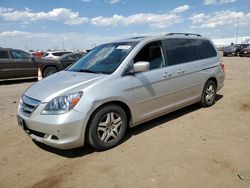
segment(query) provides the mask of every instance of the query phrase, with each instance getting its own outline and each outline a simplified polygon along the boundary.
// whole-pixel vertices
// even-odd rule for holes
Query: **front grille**
[[[40,101],[26,96],[24,94],[21,100],[20,105],[21,111],[22,111],[24,115],[29,116],[32,114],[32,113],[37,107],[40,103]]]

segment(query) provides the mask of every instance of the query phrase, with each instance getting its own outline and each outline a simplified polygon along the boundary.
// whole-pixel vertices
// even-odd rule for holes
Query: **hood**
[[[57,73],[43,79],[43,80],[39,81],[26,90],[24,94],[29,97],[39,100],[42,102],[48,102],[52,99],[60,95],[65,94],[71,93],[79,91],[83,91],[84,89],[85,88],[98,81],[107,76],[108,75],[98,74],[86,73],[76,72],[66,71],[62,71]]]
[[[229,47],[225,47],[224,50],[225,52],[225,50],[230,51],[235,50],[237,48],[234,46],[227,46]]]
[[[241,50],[243,51],[250,51],[250,48],[245,48],[243,49]]]

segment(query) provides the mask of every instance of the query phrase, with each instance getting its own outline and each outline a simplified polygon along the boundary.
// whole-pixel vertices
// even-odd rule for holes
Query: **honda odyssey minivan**
[[[98,150],[106,150],[119,144],[123,138],[127,128],[136,126],[146,121],[195,103],[200,102],[202,106],[207,107],[215,103],[216,92],[221,89],[224,83],[224,65],[221,60],[220,56],[212,42],[208,39],[197,34],[181,33],[170,33],[164,36],[144,37],[136,37],[100,45],[95,48],[67,69],[50,76],[33,85],[24,92],[20,101],[17,116],[18,123],[32,139],[56,148],[67,149],[79,147],[87,143]]]

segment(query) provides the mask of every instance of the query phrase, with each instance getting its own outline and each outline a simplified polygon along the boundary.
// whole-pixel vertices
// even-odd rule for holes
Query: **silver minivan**
[[[98,150],[106,150],[119,144],[123,138],[128,127],[133,127],[141,123],[197,102],[206,107],[213,105],[215,101],[216,92],[221,89],[224,83],[224,65],[219,54],[211,41],[197,34],[179,33],[171,33],[164,36],[155,37],[136,37],[100,45],[95,48],[67,69],[50,76],[33,85],[24,92],[20,101],[17,115],[18,123],[28,134],[34,140],[56,148],[67,149],[83,146],[86,142]]]

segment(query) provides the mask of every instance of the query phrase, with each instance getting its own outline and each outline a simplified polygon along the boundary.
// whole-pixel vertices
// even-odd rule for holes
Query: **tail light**
[[[225,69],[225,66],[222,60],[221,63],[221,67],[224,73]]]

